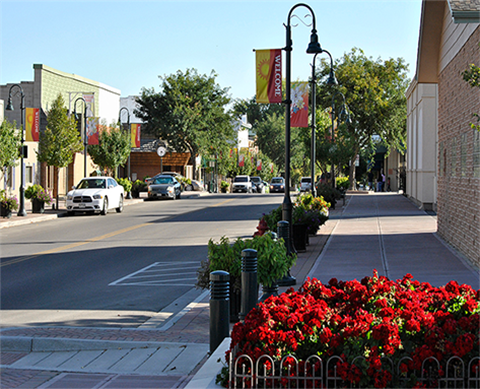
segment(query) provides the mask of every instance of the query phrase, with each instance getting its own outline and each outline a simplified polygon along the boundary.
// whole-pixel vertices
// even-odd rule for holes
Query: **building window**
[[[452,138],[450,148],[451,146],[450,152],[451,156],[450,163],[451,163],[450,168],[450,174],[452,177],[456,176],[457,155],[457,151],[456,149],[457,145],[456,138]]]
[[[465,177],[467,174],[467,135],[466,133],[461,136],[460,155],[460,167],[461,171],[460,173],[461,177]]]
[[[25,183],[28,184],[32,184],[33,182],[33,167],[31,166],[25,166]]]
[[[473,162],[474,178],[480,178],[480,131],[474,129],[473,134],[474,132],[473,153]]]
[[[442,141],[439,146],[439,170],[438,174],[441,178],[444,174],[445,167],[444,150],[444,142]]]

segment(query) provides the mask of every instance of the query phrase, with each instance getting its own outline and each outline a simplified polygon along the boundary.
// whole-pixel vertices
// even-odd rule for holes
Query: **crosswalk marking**
[[[185,261],[180,263],[174,262],[156,262],[148,266],[128,275],[110,283],[109,286],[190,286],[194,286],[197,279],[196,273],[199,267],[199,263],[192,261]]]

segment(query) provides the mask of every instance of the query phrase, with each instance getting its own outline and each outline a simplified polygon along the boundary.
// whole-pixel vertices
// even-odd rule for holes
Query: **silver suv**
[[[250,177],[246,175],[239,175],[234,178],[232,186],[232,190],[235,194],[235,192],[239,192],[252,193],[252,183]]]

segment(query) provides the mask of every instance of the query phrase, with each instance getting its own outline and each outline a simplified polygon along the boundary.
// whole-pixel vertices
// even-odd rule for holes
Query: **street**
[[[283,195],[247,195],[219,194],[177,201],[150,201],[126,207],[121,215],[111,211],[107,216],[78,215],[41,223],[6,229],[1,232],[1,289],[2,327],[41,325],[109,327],[138,327],[164,308],[186,296],[185,305],[203,293],[195,288],[196,272],[201,261],[206,258],[208,239],[218,240],[222,236],[234,237],[251,237],[262,214],[282,203]],[[178,303],[178,310],[185,308]]]

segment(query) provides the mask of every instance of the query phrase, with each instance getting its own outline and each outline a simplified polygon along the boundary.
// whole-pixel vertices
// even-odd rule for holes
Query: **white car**
[[[250,178],[250,176],[244,175],[239,175],[234,178],[232,186],[232,192],[239,192],[252,193],[253,187],[252,182]]]
[[[311,177],[302,177],[301,180],[300,187],[300,191],[303,192],[310,191],[312,188],[311,181]]]
[[[68,192],[66,204],[68,215],[72,215],[76,212],[85,212],[100,213],[105,216],[110,209],[114,209],[119,213],[123,211],[124,194],[124,190],[123,186],[119,185],[115,179],[111,177],[98,176],[94,177],[83,178],[80,182],[72,191]]]

